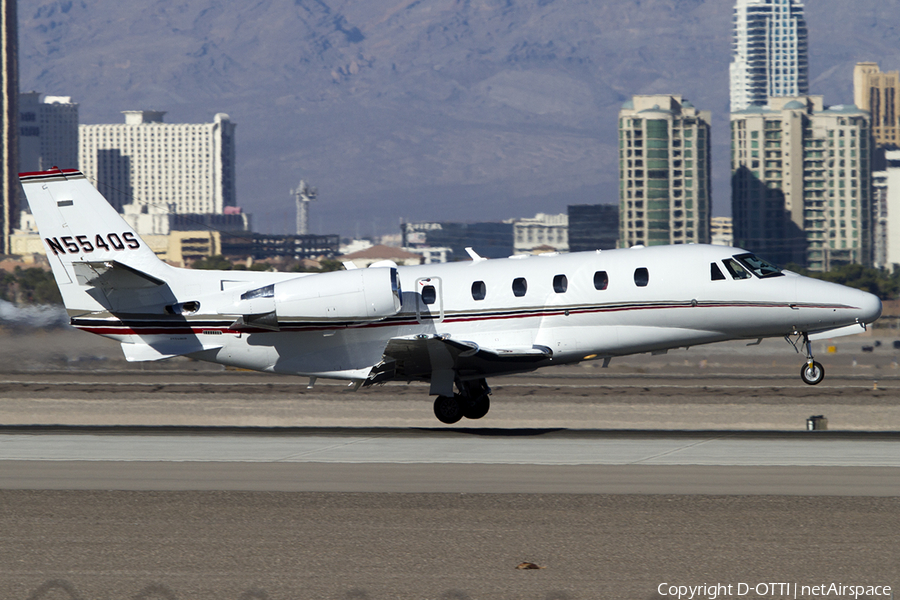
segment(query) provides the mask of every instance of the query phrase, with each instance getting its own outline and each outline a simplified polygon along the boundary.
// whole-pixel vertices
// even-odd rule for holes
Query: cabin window
[[[471,291],[472,296],[473,300],[479,301],[483,300],[486,296],[486,284],[482,281],[477,281],[472,284]]]
[[[513,280],[512,287],[513,292],[516,297],[521,297],[525,296],[527,289],[527,283],[525,278],[517,278]]]
[[[422,300],[424,304],[429,305],[434,304],[436,300],[436,287],[429,285],[427,285],[422,288],[421,296],[422,294]]]
[[[725,259],[723,262],[733,279],[738,280],[747,279],[753,276],[736,261],[732,259]]]
[[[608,276],[606,271],[598,271],[594,273],[593,281],[595,289],[600,290],[606,290],[608,286],[609,280]]]
[[[636,268],[634,274],[634,281],[636,286],[640,287],[644,287],[648,285],[649,281],[649,272],[647,268]]]
[[[720,280],[724,280],[726,279],[722,272],[716,263],[712,262],[710,267],[711,275],[711,280],[715,281]]]
[[[567,276],[560,274],[562,275],[556,275],[553,280],[553,288],[556,293],[565,293],[567,290]]]

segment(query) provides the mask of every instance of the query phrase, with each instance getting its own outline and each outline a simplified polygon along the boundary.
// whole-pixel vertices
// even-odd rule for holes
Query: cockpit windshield
[[[775,265],[750,253],[737,255],[733,256],[736,259],[758,277],[763,278],[783,276],[782,271]]]

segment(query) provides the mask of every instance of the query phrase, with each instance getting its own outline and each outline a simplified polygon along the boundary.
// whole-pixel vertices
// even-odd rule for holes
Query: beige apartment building
[[[619,113],[619,158],[620,178],[619,245],[623,247],[688,243],[708,243],[710,222],[710,111],[700,111],[680,95],[638,95],[625,103]]]
[[[856,65],[854,71],[854,101],[857,107],[868,111],[871,115],[871,129],[874,142],[876,146],[896,146],[900,141],[900,97],[897,92],[900,87],[900,72],[896,71],[888,72],[881,72],[876,62],[863,62]]]
[[[177,214],[223,214],[225,207],[236,205],[235,176],[235,125],[226,114],[216,114],[213,123],[191,124],[163,124],[164,111],[124,111],[125,123],[113,124],[81,125],[79,129],[80,165],[82,171],[118,211],[127,204],[165,206],[173,205]]]
[[[871,146],[869,113],[851,105],[824,106],[822,96],[802,96],[794,98],[770,98],[767,107],[753,107],[731,114],[732,158],[732,213],[735,245],[758,253],[779,264],[793,263],[817,271],[826,271],[835,266],[851,263],[872,264],[870,180],[871,176]]]

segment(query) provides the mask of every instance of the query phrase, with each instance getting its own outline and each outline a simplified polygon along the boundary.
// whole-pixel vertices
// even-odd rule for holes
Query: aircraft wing
[[[543,346],[490,348],[468,341],[457,340],[438,335],[434,336],[413,336],[393,338],[386,345],[383,362],[374,368],[366,385],[370,385],[393,378],[428,379],[432,380],[432,388],[442,395],[453,395],[452,384],[457,375],[464,378],[479,377],[509,371],[513,364],[519,371],[523,365],[532,365],[537,368],[548,363],[552,357],[552,349]]]

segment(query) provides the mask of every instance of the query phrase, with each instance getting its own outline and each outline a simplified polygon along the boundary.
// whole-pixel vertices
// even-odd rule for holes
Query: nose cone
[[[855,296],[852,300],[852,305],[858,307],[859,311],[859,317],[860,322],[868,324],[873,322],[881,316],[882,312],[882,302],[878,297],[870,293],[857,290]]]
[[[869,324],[880,318],[882,311],[882,303],[878,297],[870,293],[840,284],[806,278],[797,278],[797,301],[803,305],[819,305],[821,309],[808,311],[808,319],[794,319],[799,323],[813,330],[823,330],[858,324]],[[805,312],[801,309],[801,314]]]

